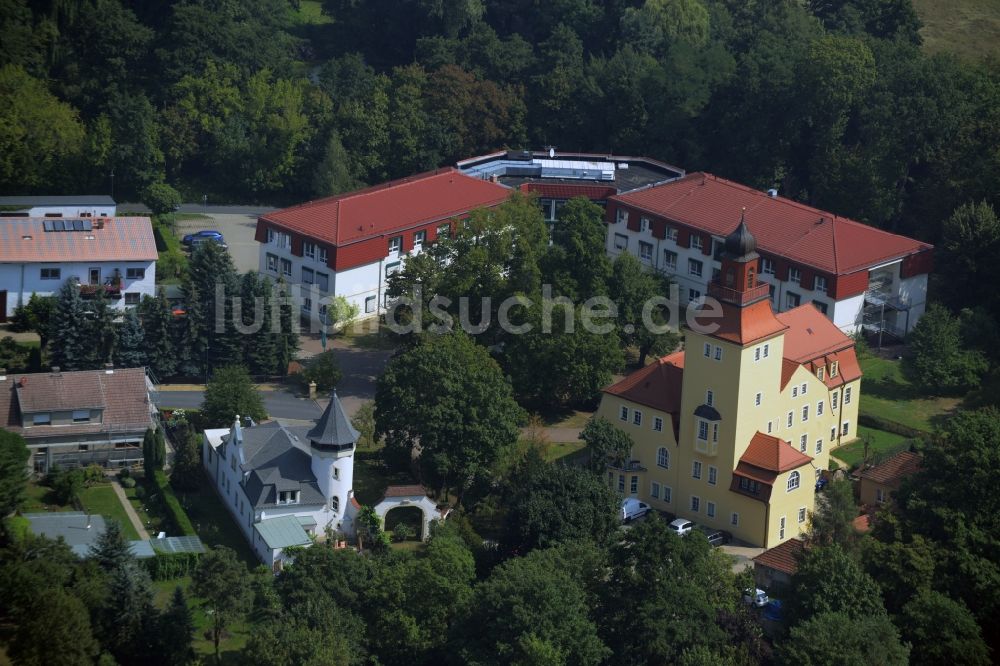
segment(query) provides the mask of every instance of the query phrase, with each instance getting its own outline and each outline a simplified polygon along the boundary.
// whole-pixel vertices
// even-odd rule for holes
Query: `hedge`
[[[913,428],[885,418],[869,414],[859,414],[858,419],[859,425],[885,431],[914,439],[926,439],[930,437],[930,433],[919,429]]]
[[[156,552],[155,557],[142,560],[147,568],[151,577],[155,580],[167,580],[187,576],[192,574],[198,562],[200,554],[191,552],[171,553]]]
[[[181,536],[197,536],[197,533],[185,511],[178,500],[169,484],[165,473],[161,470],[157,470],[154,474],[154,482],[160,493],[165,507],[174,528],[179,531]]]

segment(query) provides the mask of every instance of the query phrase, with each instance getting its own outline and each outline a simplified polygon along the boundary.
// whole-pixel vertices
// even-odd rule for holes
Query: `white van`
[[[634,519],[645,515],[650,511],[651,507],[647,504],[635,498],[626,498],[621,505],[621,518],[622,522],[627,523]]]

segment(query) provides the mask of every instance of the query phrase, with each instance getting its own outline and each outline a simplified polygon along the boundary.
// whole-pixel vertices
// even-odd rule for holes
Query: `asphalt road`
[[[285,391],[260,391],[264,403],[265,409],[271,417],[300,420],[315,420],[321,415],[322,410],[316,401],[297,397]],[[203,400],[203,391],[160,391],[158,397],[159,406],[165,408],[172,408],[195,409],[200,408]]]

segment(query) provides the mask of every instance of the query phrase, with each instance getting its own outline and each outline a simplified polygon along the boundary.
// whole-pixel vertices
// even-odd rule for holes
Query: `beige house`
[[[859,474],[860,480],[860,500],[863,505],[871,507],[881,505],[887,502],[899,488],[903,479],[915,473],[920,469],[921,457],[918,453],[910,451],[902,451],[880,463],[864,470]]]
[[[725,241],[720,277],[708,291],[721,307],[721,316],[683,330],[686,349],[659,359],[606,389],[597,414],[629,433],[635,442],[630,458],[619,468],[609,468],[607,481],[623,495],[637,497],[658,509],[727,532],[743,542],[770,548],[807,530],[808,515],[814,508],[815,480],[827,466],[831,449],[855,439],[861,374],[851,339],[811,304],[776,315],[772,310],[768,284],[759,280],[756,241],[743,222]]]

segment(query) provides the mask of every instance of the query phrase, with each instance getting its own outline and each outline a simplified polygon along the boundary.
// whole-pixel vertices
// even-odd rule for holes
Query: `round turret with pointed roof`
[[[310,441],[311,448],[320,451],[328,451],[337,452],[353,449],[360,436],[358,432],[351,424],[334,389],[329,403],[314,427],[308,431],[307,436]]]
[[[740,222],[736,229],[725,238],[724,245],[725,252],[731,257],[735,259],[744,259],[757,258],[757,243],[755,238],[747,226],[745,220],[745,208],[741,215]]]

